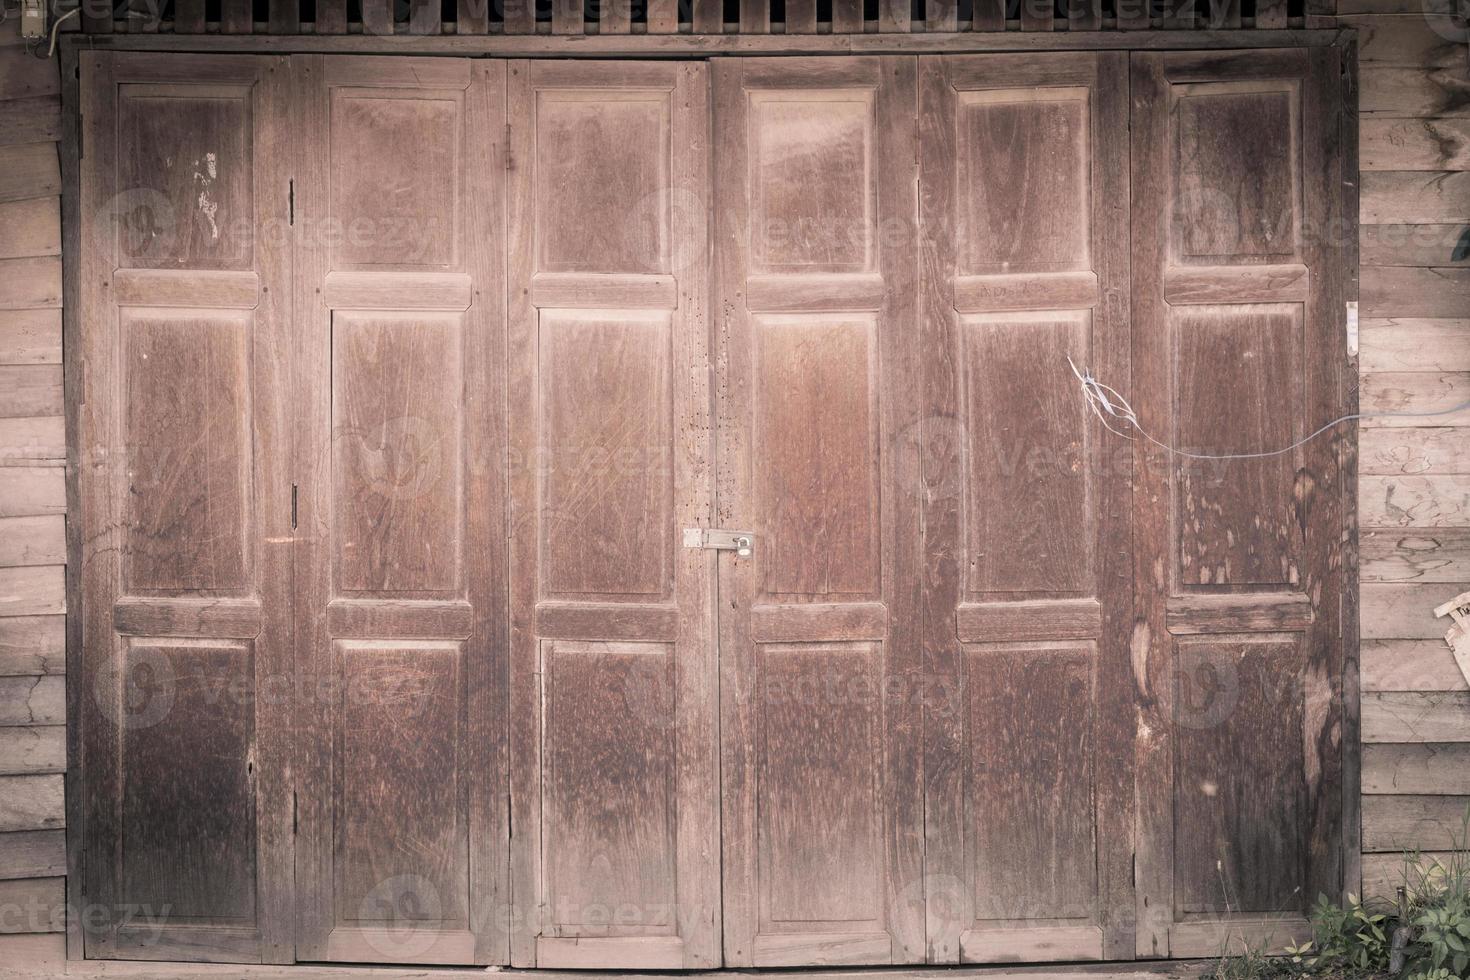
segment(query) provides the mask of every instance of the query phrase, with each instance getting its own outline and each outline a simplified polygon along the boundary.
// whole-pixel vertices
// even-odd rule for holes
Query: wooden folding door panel
[[[1128,374],[1126,55],[1061,53],[925,58],[920,62],[924,307],[916,344],[925,351],[924,419],[920,445],[925,499],[924,664],[934,683],[925,718],[926,858],[929,957],[933,962],[1090,959],[1132,956],[1131,832],[1133,708],[1127,641],[1132,619],[1128,511],[1130,445],[1111,436],[1090,417],[1068,359],[1123,385]]]
[[[290,609],[288,433],[283,422],[290,270],[285,251],[262,229],[287,219],[285,62],[277,58],[84,53],[79,336],[79,454],[83,663],[81,725],[86,953],[90,957],[281,962],[291,959],[291,812],[284,705],[266,693],[290,677]]]
[[[504,63],[490,60],[301,56],[293,59],[298,155],[295,182],[296,314],[294,354],[297,426],[297,688],[308,701],[300,708],[298,880],[301,959],[406,962],[505,963],[507,956],[505,725],[504,328],[502,182]]]
[[[726,965],[742,967],[918,962],[923,960],[922,803],[919,762],[922,679],[919,675],[919,478],[902,449],[917,431],[915,74],[916,58],[722,60],[715,65],[718,310],[717,526],[753,533],[753,554],[720,558],[720,613],[725,941]]]
[[[511,610],[513,963],[541,967],[705,968],[718,965],[719,882],[712,553],[683,547],[682,528],[707,525],[710,506],[706,205],[708,119],[705,65],[577,62],[512,62],[507,93],[511,116]]]
[[[1306,931],[1303,914],[1317,895],[1341,892],[1343,670],[1342,599],[1351,585],[1344,517],[1344,460],[1351,458],[1353,429],[1336,427],[1285,453],[1261,456],[1301,440],[1343,411],[1345,374],[1343,237],[1352,229],[1341,182],[1341,84],[1337,48],[1210,54],[1137,55],[1132,62],[1134,406],[1145,431],[1186,454],[1242,454],[1249,458],[1199,459],[1138,440],[1135,555],[1139,616],[1131,647],[1142,704],[1138,743],[1138,953],[1147,956],[1213,956],[1229,941],[1277,946]]]

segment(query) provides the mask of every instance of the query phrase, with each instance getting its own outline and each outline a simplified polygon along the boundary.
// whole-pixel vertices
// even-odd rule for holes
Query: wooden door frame
[[[1334,48],[1341,65],[1342,95],[1337,152],[1345,175],[1338,206],[1343,244],[1334,270],[1342,276],[1342,298],[1355,302],[1358,292],[1358,31],[1346,27],[1278,30],[1182,30],[1089,32],[776,35],[707,34],[579,36],[572,42],[553,35],[392,36],[65,34],[61,41],[62,127],[60,162],[62,181],[63,347],[68,353],[82,349],[83,329],[79,313],[81,222],[79,214],[82,152],[79,65],[82,50],[118,50],[206,54],[239,53],[295,53],[417,55],[540,58],[697,58],[786,55],[923,54],[1058,51],[1226,50],[1260,48]],[[85,382],[79,358],[72,353],[64,358],[67,527],[66,607],[66,707],[67,711],[65,797],[68,908],[84,909],[81,857],[85,841],[81,715],[84,698],[81,611],[82,531],[76,519],[80,506],[78,421]],[[1342,464],[1343,560],[1343,667],[1339,696],[1342,700],[1342,847],[1343,891],[1355,890],[1361,874],[1359,686],[1358,426],[1352,423]],[[1356,360],[1340,366],[1339,400],[1344,414],[1358,411]],[[67,959],[84,959],[83,934],[77,916],[68,916],[66,924]]]
[[[64,34],[61,46],[63,55],[77,49],[143,50],[206,53],[356,53],[474,57],[581,59],[635,57],[648,59],[804,55],[902,55],[1056,51],[1143,50],[1213,50],[1345,46],[1356,40],[1356,29],[1339,27],[1272,30],[1181,30],[1082,32],[994,32],[768,35],[714,34],[618,35],[390,35]],[[63,86],[70,75],[63,60]]]

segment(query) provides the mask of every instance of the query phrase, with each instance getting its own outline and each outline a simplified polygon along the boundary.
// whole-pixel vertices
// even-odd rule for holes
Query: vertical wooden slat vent
[[[129,32],[133,33],[321,35],[527,35],[812,34],[1095,31],[1100,30],[1188,30],[1316,28],[1335,24],[1335,0],[118,0],[110,16],[98,14],[94,4],[84,10],[79,29],[89,33]]]

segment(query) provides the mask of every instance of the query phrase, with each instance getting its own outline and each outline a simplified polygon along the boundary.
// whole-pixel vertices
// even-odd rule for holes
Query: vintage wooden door
[[[924,670],[932,682],[925,720],[927,938],[931,962],[1092,959],[1133,955],[1131,746],[1135,727],[1127,641],[1132,622],[1128,505],[1131,445],[1111,437],[1090,417],[1068,360],[1093,368],[1126,389],[1128,376],[1128,175],[1126,54],[1058,53],[921,59],[923,311],[913,345],[924,352],[923,421],[919,441],[924,481]]]
[[[1140,439],[1134,514],[1138,620],[1131,643],[1141,707],[1138,744],[1138,954],[1144,957],[1217,955],[1227,940],[1278,946],[1304,931],[1303,913],[1320,892],[1335,897],[1342,891],[1343,736],[1343,601],[1350,584],[1343,512],[1354,432],[1344,426],[1283,455],[1219,460],[1173,456]],[[1135,55],[1132,65],[1134,404],[1144,430],[1186,452],[1252,454],[1288,446],[1344,412],[1346,242],[1341,137],[1341,79],[1337,48],[1264,52]]]
[[[707,526],[710,512],[707,201],[708,101],[703,63],[535,62],[509,65],[510,165],[511,696],[513,963],[520,967],[705,968],[719,965],[719,872],[712,552],[682,547],[682,528]]]
[[[718,526],[753,533],[753,555],[720,558],[720,611],[725,959],[734,967],[920,962],[924,954],[920,752],[919,529],[914,457],[892,451],[917,432],[918,350],[914,336],[916,246],[915,58],[723,60],[715,64],[718,314]]]
[[[82,57],[83,143],[80,351],[78,422],[82,608],[81,726],[85,952],[91,957],[282,962],[291,960],[290,791],[284,703],[265,694],[273,681],[289,676],[291,653],[290,495],[284,417],[291,271],[285,249],[263,230],[288,213],[284,175],[286,66],[279,58],[84,53]]]
[[[506,872],[508,859],[505,770],[505,413],[502,179],[504,62],[469,60],[301,56],[293,59],[295,125],[314,137],[298,140],[293,228],[296,252],[295,415],[297,419],[296,646],[299,697],[297,867],[300,959],[504,964],[508,953]]]

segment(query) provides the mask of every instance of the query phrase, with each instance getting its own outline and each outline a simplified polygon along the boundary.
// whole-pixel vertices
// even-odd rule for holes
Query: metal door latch
[[[683,534],[683,543],[686,548],[697,548],[735,551],[738,557],[748,557],[752,554],[754,534],[750,532],[703,528],[685,528]]]

